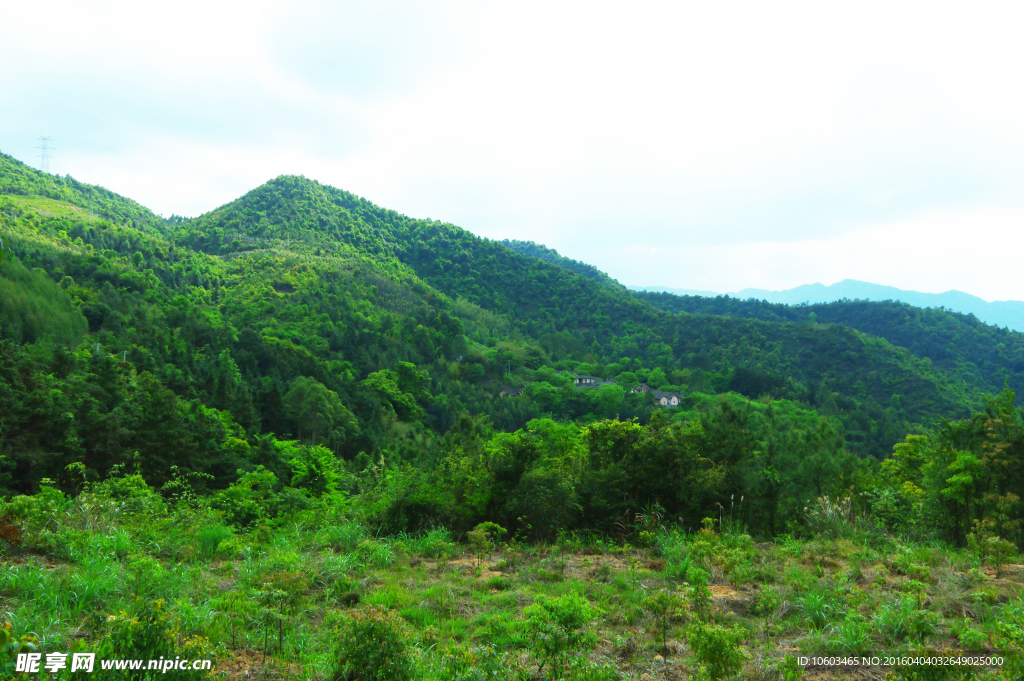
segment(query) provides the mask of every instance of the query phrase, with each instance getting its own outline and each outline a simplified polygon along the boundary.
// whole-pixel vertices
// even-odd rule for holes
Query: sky
[[[1018,264],[1024,245],[1024,89],[1019,85],[1024,43],[1018,36],[1024,7],[1012,3],[856,2],[515,2],[270,1],[157,3],[36,1],[6,4],[0,24],[0,62],[5,65],[0,106],[0,150],[39,168],[38,136],[54,139],[50,171],[110,188],[164,215],[200,215],[281,174],[300,174],[342,188],[408,215],[451,222],[486,238],[532,240],[598,267],[626,284],[732,292],[747,287],[775,290],[851,278],[932,293],[956,288],[989,300],[1024,299],[1024,279]]]

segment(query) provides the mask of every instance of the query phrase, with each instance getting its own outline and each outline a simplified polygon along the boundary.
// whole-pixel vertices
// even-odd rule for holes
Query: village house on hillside
[[[647,383],[641,383],[632,389],[632,392],[637,393],[641,393],[646,394],[651,389]]]
[[[675,392],[657,391],[653,391],[654,396],[657,404],[668,407],[677,407],[682,398],[680,394]]]
[[[500,397],[513,397],[517,396],[522,393],[524,389],[522,388],[504,387],[499,394]]]
[[[597,388],[604,385],[615,385],[614,381],[605,381],[599,377],[590,375],[580,374],[574,371],[567,370],[555,372],[560,375],[562,374],[571,375],[576,387],[583,388]]]

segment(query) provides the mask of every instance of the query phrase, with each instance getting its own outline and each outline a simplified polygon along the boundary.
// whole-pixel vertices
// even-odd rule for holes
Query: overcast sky
[[[5,3],[0,29],[0,63],[5,64],[0,111],[0,150],[38,167],[37,136],[51,135],[57,148],[50,171],[105,186],[164,214],[200,215],[281,174],[300,174],[340,187],[409,215],[450,221],[482,236],[538,241],[601,268],[623,283],[727,291],[749,287],[780,289],[852,278],[927,292],[960,289],[990,300],[1024,298],[1024,100],[1021,13],[1013,3],[785,2],[339,2],[33,2]]]

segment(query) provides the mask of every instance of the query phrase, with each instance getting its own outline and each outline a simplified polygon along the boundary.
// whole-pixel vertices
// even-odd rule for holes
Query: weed
[[[787,653],[775,666],[775,670],[782,681],[800,681],[804,675],[804,670],[803,666],[799,664],[797,657]]]
[[[231,529],[223,525],[210,525],[201,528],[198,532],[196,537],[200,555],[204,558],[209,559],[217,555],[218,548],[222,542],[230,538],[233,533]]]
[[[802,614],[804,620],[814,628],[823,629],[836,613],[836,608],[829,597],[819,593],[809,592],[796,601],[796,610]]]
[[[619,681],[621,677],[612,664],[606,663],[603,664],[590,662],[586,657],[577,657],[570,662],[564,678],[567,681]]]
[[[599,581],[607,583],[610,581],[612,573],[612,566],[606,563],[600,563],[594,571],[595,578]]]
[[[487,589],[502,591],[508,589],[511,585],[510,581],[505,576],[497,576],[489,578],[485,584]]]
[[[827,648],[832,654],[847,655],[859,655],[869,653],[871,645],[871,625],[862,617],[855,614],[849,614],[842,622],[828,626],[830,635],[827,640]]]
[[[851,498],[847,498],[832,500],[827,494],[816,499],[816,505],[805,509],[805,517],[808,525],[815,534],[832,538],[851,537],[864,529],[863,520],[854,514]]]
[[[934,613],[920,608],[916,600],[911,597],[903,597],[898,601],[881,607],[872,618],[872,624],[883,636],[887,642],[895,644],[910,639],[921,641],[934,633],[939,617]]]
[[[493,680],[512,681],[526,681],[528,675],[517,659],[507,653],[499,654],[495,647],[487,645],[476,645],[456,644],[444,648],[434,655],[427,668],[425,677],[429,681],[489,681]]]
[[[622,660],[632,664],[643,649],[641,642],[634,634],[628,633],[624,636],[618,636],[615,641],[614,648],[616,655]]]
[[[689,571],[693,562],[693,556],[687,555],[679,562],[672,562],[667,565],[665,569],[666,576],[675,579],[683,581],[687,579]]]
[[[978,651],[986,649],[989,644],[989,636],[984,632],[978,629],[973,626],[973,621],[967,618],[962,619],[954,622],[950,625],[950,631],[960,642],[966,650],[971,650]]]

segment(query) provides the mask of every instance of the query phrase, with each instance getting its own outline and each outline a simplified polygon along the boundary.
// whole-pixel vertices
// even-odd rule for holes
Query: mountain
[[[978,297],[956,290],[936,294],[905,290],[887,286],[847,279],[828,286],[819,283],[804,285],[782,291],[772,291],[750,288],[733,293],[722,294],[706,291],[652,287],[630,286],[630,290],[672,293],[678,295],[713,297],[723,295],[743,300],[752,299],[789,305],[799,305],[805,303],[824,303],[842,300],[897,301],[924,308],[941,308],[965,314],[972,314],[987,324],[1004,327],[1017,331],[1024,331],[1024,301],[986,301]]]
[[[545,262],[557,265],[610,287],[620,289],[626,288],[607,274],[592,265],[562,256],[555,250],[531,241],[522,241],[505,239],[500,242],[505,246],[523,255],[536,258]]]
[[[985,324],[975,317],[937,308],[922,308],[894,301],[878,302],[854,300],[793,306],[753,299],[743,300],[726,296],[708,297],[678,295],[660,292],[633,292],[637,298],[671,313],[709,315],[820,325],[841,325],[886,340],[895,346],[905,348],[916,356],[986,393],[997,393],[1006,382],[1016,391],[1024,390],[1024,334]]]
[[[667,416],[682,425],[722,408],[702,395],[731,393],[750,408],[761,397],[784,401],[798,431],[825,419],[848,450],[881,458],[905,435],[978,408],[1001,374],[1014,386],[1024,385],[1017,340],[980,332],[973,336],[978,362],[966,362],[948,346],[958,340],[958,318],[942,311],[918,319],[917,333],[950,358],[868,323],[880,308],[869,307],[857,323],[815,323],[786,309],[755,313],[742,308],[677,310],[663,300],[632,294],[598,271],[536,244],[489,241],[448,223],[408,217],[337,188],[296,176],[281,176],[198,218],[167,220],[108,190],[41,173],[0,154],[0,232],[13,249],[0,272],[0,411],[3,431],[0,488],[28,490],[43,477],[67,481],[67,466],[78,461],[93,480],[117,466],[139,467],[154,484],[165,485],[184,470],[213,476],[200,485],[225,486],[261,465],[283,479],[296,475],[286,442],[325,448],[355,472],[381,461],[428,468],[460,451],[473,451],[488,431],[512,432],[545,415],[576,428],[611,417],[648,423],[659,411],[650,396],[622,389],[642,381],[687,395],[684,406]],[[567,369],[617,379],[620,385],[584,392],[567,383]],[[514,400],[498,397],[506,386],[527,388]]]

